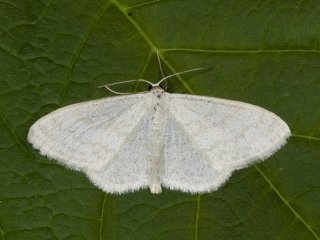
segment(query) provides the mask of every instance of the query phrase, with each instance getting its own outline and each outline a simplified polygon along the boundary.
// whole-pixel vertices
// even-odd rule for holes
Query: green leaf
[[[183,240],[228,239],[320,240],[320,24],[320,1],[301,1],[171,0],[111,0],[89,0],[68,1],[46,0],[5,0],[0,2],[0,240],[41,239],[179,239]],[[168,91],[212,96],[243,101],[261,106],[277,114],[287,122],[294,135],[285,147],[266,161],[235,173],[227,183],[216,192],[200,195],[193,195],[166,190],[160,195],[153,195],[146,190],[120,195],[106,194],[94,187],[82,173],[69,170],[42,156],[30,146],[26,139],[29,127],[38,119],[53,110],[68,104],[104,97],[112,94],[96,87],[105,83],[142,77],[154,81],[160,77],[155,56],[156,49],[160,52],[167,74],[196,67],[211,67],[211,71],[186,75],[170,80]],[[131,92],[132,87],[122,86]]]

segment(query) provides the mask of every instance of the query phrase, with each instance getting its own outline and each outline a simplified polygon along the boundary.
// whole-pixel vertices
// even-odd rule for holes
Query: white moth
[[[161,186],[192,193],[208,192],[216,190],[229,178],[233,171],[249,166],[256,162],[267,158],[284,145],[290,134],[290,130],[286,123],[273,113],[260,107],[241,102],[210,97],[181,94],[171,94],[164,91],[159,85],[165,80],[180,73],[162,78],[158,83],[154,84],[142,79],[137,81],[148,82],[152,87],[150,91],[136,94],[112,97],[70,105],[59,109],[41,118],[30,129],[28,135],[28,141],[44,155],[49,157],[70,168],[84,172],[93,183],[104,191],[110,193],[122,193],[148,187],[152,193],[161,193]],[[116,84],[110,84],[104,86],[114,92],[109,86]],[[193,69],[181,73],[199,70]]]

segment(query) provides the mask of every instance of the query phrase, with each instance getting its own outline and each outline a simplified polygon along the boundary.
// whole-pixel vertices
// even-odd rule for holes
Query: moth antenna
[[[132,79],[134,80],[129,80],[118,82],[107,84],[99,86],[98,87],[98,88],[102,88],[103,87],[110,91],[111,92],[118,95],[124,95],[133,94],[131,93],[123,92],[119,92],[114,90],[109,87],[110,86],[118,85],[126,83],[135,82],[145,82],[149,84],[151,85],[149,86],[153,86],[154,84],[149,81],[142,79]],[[136,92],[139,93],[144,93],[147,91],[142,91],[144,92]]]
[[[211,68],[202,67],[200,68],[196,68],[187,70],[173,74],[167,76],[161,79],[158,83],[154,84],[155,86],[159,86],[161,83],[167,79],[172,78],[170,77],[176,76],[187,73],[196,71],[207,70]]]
[[[157,50],[156,53],[159,66],[161,76],[161,80],[162,79],[166,77],[164,72],[163,69],[160,56],[159,50]],[[164,83],[165,86],[164,87],[165,92],[167,89],[167,81],[164,81],[165,85]]]
[[[157,50],[156,53],[159,66],[161,77],[162,79],[166,77],[165,76],[162,65],[160,57],[159,50]]]

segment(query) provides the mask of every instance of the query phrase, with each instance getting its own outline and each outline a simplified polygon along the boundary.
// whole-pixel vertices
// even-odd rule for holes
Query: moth
[[[171,189],[192,193],[210,192],[218,189],[231,175],[236,170],[246,167],[269,157],[284,145],[291,133],[286,123],[279,117],[273,113],[257,106],[242,102],[196,95],[168,93],[159,85],[167,79],[177,75],[203,69],[199,68],[177,73],[164,77],[155,84],[143,79],[133,80],[104,85],[108,90],[122,95],[74,104],[58,109],[43,117],[33,124],[28,133],[28,141],[44,155],[72,169],[81,171],[87,175],[94,185],[109,193],[123,193],[149,187],[151,192],[156,194],[161,192],[162,186]],[[132,81],[138,81],[150,84],[150,91],[132,94],[124,94],[111,90],[111,86]],[[161,62],[158,55],[159,64],[162,72]]]

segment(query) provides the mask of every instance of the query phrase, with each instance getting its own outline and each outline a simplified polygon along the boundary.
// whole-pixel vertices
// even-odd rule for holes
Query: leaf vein
[[[311,141],[320,141],[320,137],[316,137],[307,135],[293,134],[292,133],[292,137],[298,138],[302,138],[307,139]]]
[[[200,212],[201,208],[200,209],[201,205],[201,194],[197,194],[196,203],[196,208],[195,221],[194,236],[194,240],[198,240],[198,235],[199,235],[198,231],[199,225]]]
[[[133,16],[128,16],[128,10],[124,7],[116,0],[111,0],[111,1],[120,11],[128,20],[135,28],[137,31],[146,42],[151,48],[154,52],[157,52],[159,49],[146,33],[142,30],[138,23],[131,17]],[[186,88],[185,89],[194,94],[193,90],[190,87],[181,77],[182,76],[177,76],[177,77],[182,85]],[[167,61],[165,61],[165,63],[172,72],[175,73],[177,72],[173,66]],[[161,52],[159,50],[159,55],[161,59],[165,59],[164,58]]]
[[[102,238],[102,228],[103,230],[102,224],[104,216],[104,212],[106,200],[106,193],[104,193],[104,195],[103,199],[101,212],[99,220],[99,239],[101,240]]]
[[[19,147],[25,152],[33,158],[31,159],[36,159],[36,158],[33,154],[20,140],[16,134],[14,130],[7,120],[6,119],[4,115],[0,113],[0,118],[2,122],[3,122],[6,129],[10,132],[11,136]]]
[[[265,180],[273,190],[276,194],[289,209],[302,224],[310,231],[315,238],[315,239],[320,240],[320,238],[312,228],[302,217],[292,206],[285,198],[276,187],[272,182],[264,173],[259,167],[255,165],[254,167],[258,172]]]
[[[138,8],[146,6],[155,4],[156,3],[161,2],[161,0],[153,0],[151,1],[147,1],[134,5],[127,7],[129,9]]]
[[[203,49],[183,48],[163,48],[165,49],[160,49],[161,51],[166,52],[180,51],[181,52],[191,52],[210,53],[240,53],[238,54],[247,53],[295,53],[299,52],[304,53],[320,53],[320,49],[251,49],[253,50],[247,49],[248,50],[232,49],[228,50],[228,49],[223,50],[213,49]]]
[[[77,62],[83,49],[83,48],[91,35],[92,35],[97,25],[104,15],[109,6],[111,2],[111,1],[105,4],[102,9],[99,16],[91,23],[88,29],[79,45],[73,58],[72,59],[68,68],[68,72],[67,76],[65,80],[65,85],[61,94],[60,93],[59,102],[60,107],[66,94],[68,88],[70,84],[74,69]]]

